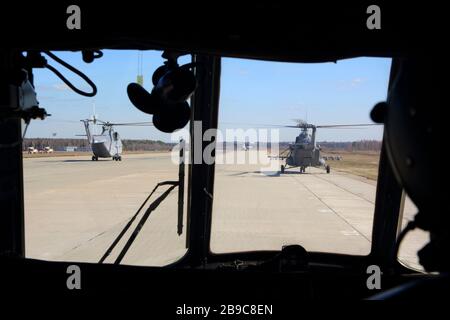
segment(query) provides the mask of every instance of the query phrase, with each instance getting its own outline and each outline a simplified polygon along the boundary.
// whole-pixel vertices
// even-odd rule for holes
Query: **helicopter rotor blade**
[[[293,121],[297,123],[297,127],[306,126],[310,125],[308,123],[308,122],[302,119],[293,119]]]
[[[258,124],[252,123],[254,124],[248,123],[235,123],[225,122],[223,123],[219,123],[219,125],[223,124],[228,125],[238,126],[260,128],[297,128],[295,129],[303,128],[307,126],[308,126],[309,129],[312,126],[307,124],[303,125],[287,125],[267,124]]]
[[[122,125],[118,125],[124,127],[124,126],[133,127],[153,127],[153,125],[151,124],[146,124],[132,125],[128,125],[124,124]],[[116,126],[115,124],[111,124],[111,126]]]
[[[299,120],[297,125],[287,125],[265,124],[260,124],[240,123],[236,123],[224,122],[218,124],[233,125],[248,126],[261,127],[284,128],[291,128],[298,129],[307,128],[311,128],[316,127],[314,128],[328,129],[326,128],[335,129],[364,129],[364,127],[374,126],[378,126],[383,124],[348,124],[326,125],[317,125],[317,126],[307,123],[303,121]]]
[[[48,119],[52,121],[50,122],[59,123],[75,123],[79,124],[79,121],[73,120],[57,119],[50,119],[50,118]]]
[[[313,125],[307,123],[299,120],[299,125],[290,125],[270,124],[242,123],[224,122],[218,123],[223,125],[246,126],[262,127],[283,128],[293,128],[297,129],[305,127],[311,128]],[[377,126],[382,124],[377,124],[348,124],[326,125],[320,125],[314,126],[317,128],[352,129],[358,129],[356,127],[360,127]],[[122,126],[153,126],[153,122],[141,122],[119,123],[114,123],[106,122],[100,119],[96,119],[97,125]],[[88,120],[92,122],[89,118]]]
[[[265,124],[263,124],[247,123],[243,123],[225,122],[219,122],[219,125],[226,125],[241,126],[245,126],[262,127],[273,127],[280,128],[285,126],[283,125]]]
[[[136,122],[134,123],[111,123],[111,125],[118,126],[146,126],[150,125],[153,126],[153,123],[151,122]]]
[[[87,119],[81,120],[79,121],[84,121],[91,122],[96,125],[102,125],[108,123],[104,121],[96,118],[94,119]]]
[[[95,125],[104,126],[152,126],[154,125],[150,122],[134,123],[118,123],[104,122],[100,122],[102,123],[98,123]]]
[[[377,126],[382,125],[380,124],[375,123],[371,124],[349,124],[327,125],[317,125],[316,128],[347,128],[360,127]]]

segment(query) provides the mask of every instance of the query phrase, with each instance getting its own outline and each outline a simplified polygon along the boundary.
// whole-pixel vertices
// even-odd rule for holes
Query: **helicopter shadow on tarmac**
[[[318,173],[313,173],[307,172],[303,173],[295,171],[285,171],[283,174],[279,171],[262,171],[259,170],[255,171],[244,171],[230,174],[227,176],[243,176],[247,175],[254,174],[266,177],[279,177],[285,175],[318,175],[327,174],[324,172],[323,174],[322,172]]]
[[[51,160],[41,161],[39,162],[46,163],[50,162],[55,163],[72,163],[89,162],[94,162],[90,159],[64,159],[66,160],[60,159],[62,160]],[[109,159],[105,159],[103,160],[97,160],[100,161],[113,161]]]
[[[90,159],[72,159],[68,160],[61,160],[57,162],[60,162],[69,163],[86,162],[94,162]],[[99,160],[101,159],[97,160],[98,161],[114,161],[110,159]]]

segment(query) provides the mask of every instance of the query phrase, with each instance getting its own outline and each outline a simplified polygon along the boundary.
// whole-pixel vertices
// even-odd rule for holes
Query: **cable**
[[[141,50],[138,54],[138,76],[141,75],[142,75],[143,69],[143,56]]]
[[[51,71],[57,76],[68,86],[75,92],[83,96],[90,97],[95,96],[97,92],[97,88],[94,82],[88,77],[83,73],[69,64],[64,61],[49,51],[42,51],[47,55],[60,64],[79,76],[89,84],[92,88],[92,92],[86,92],[81,90],[77,88],[66,78],[54,67],[46,63],[45,67]]]

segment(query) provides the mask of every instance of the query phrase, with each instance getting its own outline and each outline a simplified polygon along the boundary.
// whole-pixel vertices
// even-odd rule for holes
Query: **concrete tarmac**
[[[363,255],[369,253],[375,197],[376,182],[333,170],[329,175],[320,169],[308,168],[306,174],[300,174],[298,168],[290,170],[281,175],[277,172],[267,172],[260,163],[248,164],[218,164],[216,169],[211,246],[213,253],[258,250],[277,250],[288,244],[300,244],[310,251],[332,252]],[[123,162],[107,160],[91,161],[90,156],[34,158],[24,159],[26,239],[26,255],[33,258],[55,260],[97,262],[109,246],[157,183],[166,180],[178,180],[178,166],[171,161],[170,153],[149,153],[143,154],[123,155]],[[122,262],[126,264],[163,266],[175,261],[185,254],[185,231],[181,236],[177,236],[177,188],[156,210],[152,213]],[[410,266],[419,267],[415,253],[426,241],[426,233],[415,231],[405,239],[401,252],[401,260]],[[106,262],[113,262],[136,225],[135,222]],[[414,205],[407,199],[405,205],[403,224],[416,213]],[[155,193],[153,200],[168,188],[164,187]],[[276,169],[280,165],[272,162]]]

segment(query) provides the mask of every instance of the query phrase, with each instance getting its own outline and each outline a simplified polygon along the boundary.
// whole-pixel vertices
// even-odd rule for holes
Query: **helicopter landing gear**
[[[327,164],[325,170],[326,168],[326,173],[329,174],[330,172],[330,166],[328,165]]]
[[[98,161],[98,157],[94,155],[93,157],[92,155],[92,161]]]
[[[283,165],[281,165],[281,173],[284,173],[285,169],[285,166]]]

